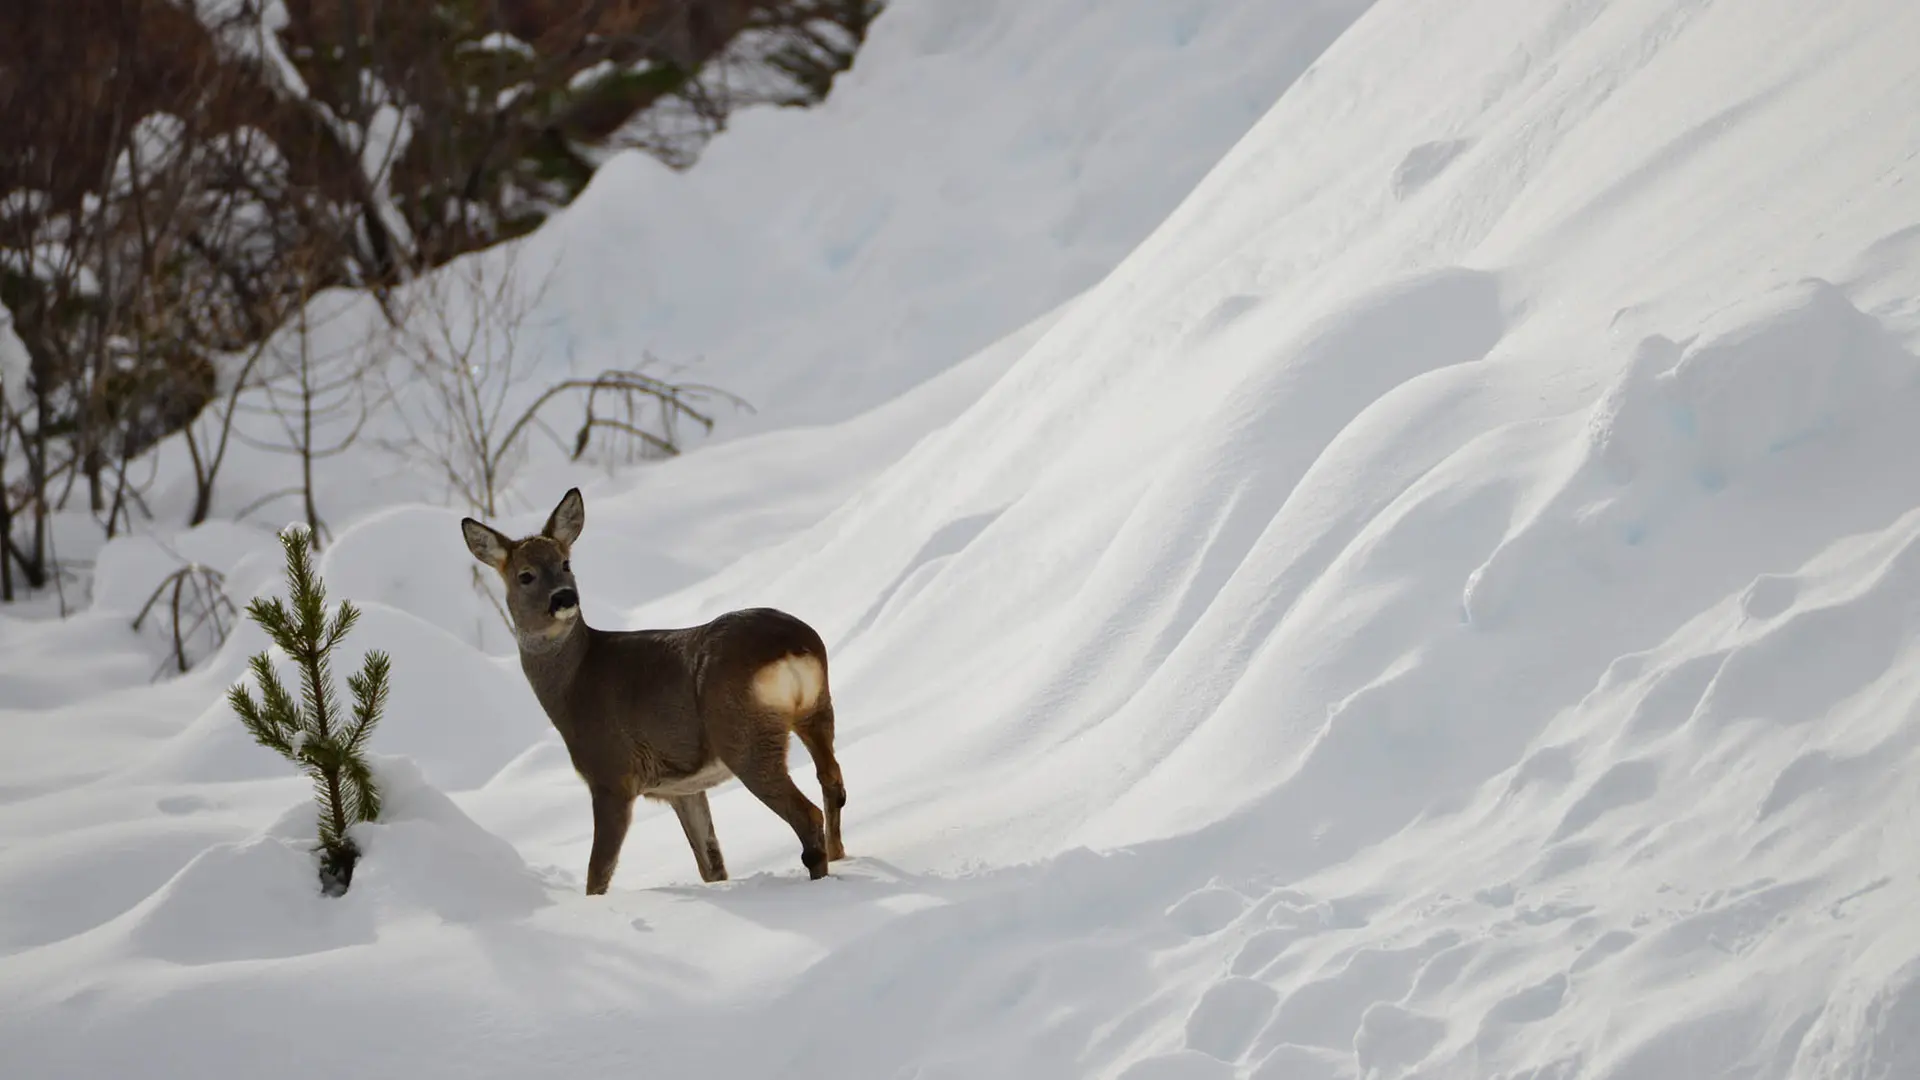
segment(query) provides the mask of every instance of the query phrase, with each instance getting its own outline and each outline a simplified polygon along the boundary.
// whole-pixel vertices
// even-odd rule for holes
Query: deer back
[[[785,740],[794,720],[822,706],[826,692],[825,649],[817,634],[803,622],[782,612],[763,608],[731,612],[701,626],[668,630],[604,631],[579,624],[561,647],[545,654],[522,653],[522,666],[536,695],[566,743],[576,769],[590,783],[636,792],[675,778],[693,775],[747,740]]]

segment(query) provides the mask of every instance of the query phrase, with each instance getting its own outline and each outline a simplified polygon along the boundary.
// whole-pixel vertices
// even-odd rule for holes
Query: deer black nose
[[[553,593],[550,600],[550,614],[557,614],[562,611],[569,609],[577,608],[579,601],[577,591],[572,588],[561,588]]]

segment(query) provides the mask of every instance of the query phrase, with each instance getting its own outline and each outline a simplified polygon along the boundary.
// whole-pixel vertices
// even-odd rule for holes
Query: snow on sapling
[[[297,703],[278,676],[267,651],[252,656],[249,667],[262,695],[258,703],[243,684],[236,683],[229,691],[228,701],[257,741],[301,766],[313,780],[319,806],[318,833],[323,893],[336,896],[347,891],[359,852],[348,833],[352,823],[376,821],[380,808],[380,794],[363,751],[388,696],[390,659],[383,651],[368,651],[361,671],[346,680],[354,701],[350,718],[342,713],[332,684],[330,653],[355,625],[360,611],[343,600],[330,621],[326,615],[324,586],[314,570],[309,533],[303,525],[293,525],[281,532],[292,608],[277,598],[254,598],[246,612],[295,663],[300,673],[301,701]]]

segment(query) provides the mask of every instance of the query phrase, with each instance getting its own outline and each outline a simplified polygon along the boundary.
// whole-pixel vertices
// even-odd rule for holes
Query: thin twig
[[[132,627],[137,633],[164,596],[172,623],[170,630],[173,665],[180,674],[191,670],[194,659],[190,654],[189,644],[211,620],[213,628],[212,649],[217,650],[226,640],[239,612],[224,592],[224,576],[217,571],[193,562],[179,567],[160,581],[132,621]],[[167,665],[164,661],[154,674],[155,679]]]

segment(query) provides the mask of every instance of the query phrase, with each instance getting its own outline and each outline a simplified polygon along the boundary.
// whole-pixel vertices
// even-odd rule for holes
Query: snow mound
[[[363,907],[350,910],[330,903],[319,891],[316,860],[311,851],[312,807],[290,812],[268,835],[213,846],[197,855],[170,880],[120,921],[129,954],[178,964],[195,965],[283,958],[366,944],[376,936]]]
[[[383,797],[381,820],[355,826],[352,833],[364,856],[348,895],[387,911],[426,911],[451,924],[521,918],[550,902],[544,881],[532,873],[510,843],[477,825],[440,790],[428,783],[422,770],[405,757],[378,757],[374,762]]]
[[[183,566],[197,565],[214,569],[229,578],[230,592],[241,597],[251,594],[249,569],[256,556],[277,554],[266,531],[222,521],[209,521],[171,537],[164,543],[148,534],[119,537],[102,546],[93,568],[91,600],[94,611],[133,614],[145,604],[162,578]]]
[[[356,825],[351,834],[363,853],[350,890],[340,898],[325,897],[319,890],[314,844],[316,807],[311,799],[289,809],[264,833],[241,841],[218,844],[200,853],[152,895],[108,928],[123,934],[132,955],[191,965],[267,960],[372,944],[382,928],[425,916],[456,925],[523,918],[548,902],[545,884],[530,871],[508,843],[478,827],[443,794],[429,786],[418,767],[405,758],[378,757],[374,768],[384,799],[381,821]]]
[[[390,699],[374,736],[382,748],[415,761],[435,785],[455,791],[479,786],[551,729],[515,661],[489,659],[439,628],[383,604],[357,602],[363,618],[331,657],[337,695],[346,695],[345,676],[358,670],[368,649],[380,648],[399,658],[392,668]],[[286,766],[279,756],[256,745],[222,697],[210,702],[195,720],[125,776],[136,780],[192,783],[254,779],[279,775]],[[271,645],[251,622],[242,625],[201,677],[208,682],[221,673],[234,680],[243,677],[244,658]],[[297,686],[297,673],[276,648],[271,650],[283,679]],[[329,603],[342,599],[329,580]]]
[[[1863,432],[1898,420],[1897,407],[1920,383],[1920,365],[1898,347],[1875,319],[1857,310],[1839,290],[1824,281],[1808,281],[1762,294],[1710,318],[1686,347],[1658,334],[1640,341],[1624,371],[1587,417],[1587,446],[1558,453],[1572,470],[1510,533],[1469,579],[1463,602],[1466,617],[1477,626],[1492,626],[1523,592],[1537,605],[1539,589],[1571,590],[1606,586],[1645,564],[1628,553],[1695,525],[1724,530],[1735,521],[1713,498],[1733,486],[1779,503],[1796,503],[1803,495],[1794,479],[1781,473],[1806,457],[1782,457],[1789,450],[1845,454]],[[1788,550],[1805,558],[1815,537],[1830,536],[1829,521],[1807,521],[1794,530],[1806,538]],[[1881,515],[1899,508],[1900,500],[1875,493],[1867,513]],[[1719,559],[1721,571],[1740,569],[1743,559]],[[1701,583],[1727,581],[1709,570]]]
[[[21,950],[69,938],[112,920],[151,895],[186,864],[213,845],[231,838],[232,829],[164,813],[136,827],[114,826],[71,829],[60,836],[28,839],[10,845],[0,857],[0,879],[7,881],[14,895],[0,920],[0,949]]]
[[[403,505],[371,514],[347,529],[324,552],[318,567],[331,592],[363,604],[378,604],[407,613],[486,653],[511,652],[513,635],[481,589],[492,587],[497,598],[496,574],[474,561],[461,538],[459,522],[464,515],[450,510]]]
[[[1806,1048],[1795,1063],[1804,1076],[1820,1078],[1855,1076],[1880,1078],[1903,1075],[1920,1056],[1920,960],[1911,949],[1897,948],[1863,956],[1837,996],[1834,1006],[1821,1014],[1806,1035]]]

